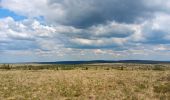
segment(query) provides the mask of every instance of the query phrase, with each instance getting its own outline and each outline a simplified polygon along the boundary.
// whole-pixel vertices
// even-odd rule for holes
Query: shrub
[[[159,93],[170,93],[170,83],[167,83],[163,85],[154,86],[154,92]]]
[[[61,68],[61,70],[73,70],[75,68],[71,66],[64,66],[59,68]]]
[[[5,65],[7,64],[3,64],[0,68],[3,69],[10,70],[11,68],[11,66],[9,64]]]
[[[111,69],[107,67],[106,69],[105,67],[105,70],[109,70]]]
[[[89,68],[88,67],[84,67],[84,68],[81,69],[83,70],[88,70]]]
[[[155,65],[153,68],[153,70],[157,70],[161,71],[165,70],[163,65]]]

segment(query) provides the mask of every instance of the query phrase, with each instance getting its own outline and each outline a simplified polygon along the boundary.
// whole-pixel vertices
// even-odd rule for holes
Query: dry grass
[[[135,70],[131,71],[111,70],[82,70],[76,69],[78,70],[40,70],[36,71],[22,70],[10,70],[8,71],[4,70],[0,70],[0,100],[22,100],[26,99],[31,100],[84,100],[111,100],[115,99],[120,100],[161,100],[159,99],[166,100],[170,100],[170,71],[154,71],[150,70],[150,71]]]

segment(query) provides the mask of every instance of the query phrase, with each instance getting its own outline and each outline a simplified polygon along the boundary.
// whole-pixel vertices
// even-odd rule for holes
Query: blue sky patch
[[[28,17],[18,15],[15,13],[7,9],[1,8],[0,9],[0,18],[2,18],[9,17],[9,16],[13,18],[13,19],[17,21],[22,20],[27,18]]]

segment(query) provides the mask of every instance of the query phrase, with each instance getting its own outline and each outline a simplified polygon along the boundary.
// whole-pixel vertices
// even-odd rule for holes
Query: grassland
[[[157,64],[158,65],[146,64],[108,64],[74,65],[31,65],[33,64],[26,65],[20,64],[22,65],[0,65],[0,100],[170,100],[170,72],[169,68],[170,68],[168,64],[163,65]]]

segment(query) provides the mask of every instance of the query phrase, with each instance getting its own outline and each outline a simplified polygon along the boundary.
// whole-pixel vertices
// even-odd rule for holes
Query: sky
[[[156,60],[163,60],[170,61],[170,0],[148,0],[31,0],[0,0],[0,63],[19,62],[38,62],[43,61],[47,62],[51,61],[86,60]]]

